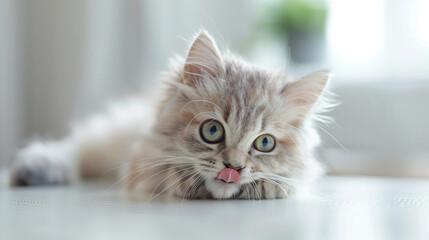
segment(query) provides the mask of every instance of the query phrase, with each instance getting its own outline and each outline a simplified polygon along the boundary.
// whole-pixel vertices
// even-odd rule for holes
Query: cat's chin
[[[208,191],[212,194],[213,198],[220,199],[225,199],[232,198],[234,194],[235,194],[239,191],[240,187],[240,185],[235,183],[226,183],[222,181],[217,179],[214,179],[210,181],[206,181],[206,187]]]

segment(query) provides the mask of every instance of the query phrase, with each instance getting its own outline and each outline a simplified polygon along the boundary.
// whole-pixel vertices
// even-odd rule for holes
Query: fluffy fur
[[[299,190],[308,180],[321,173],[321,169],[314,156],[314,148],[320,143],[314,122],[326,108],[324,93],[330,74],[324,70],[295,81],[284,75],[254,66],[229,53],[221,54],[214,41],[207,32],[202,31],[195,36],[186,58],[176,57],[164,79],[166,87],[155,111],[153,105],[142,99],[138,98],[123,102],[112,108],[108,114],[97,116],[75,129],[69,137],[57,142],[37,142],[20,151],[13,167],[12,185],[33,185],[72,182],[80,176],[98,176],[108,170],[122,169],[119,179],[131,191],[154,199],[160,196],[169,196],[191,199],[261,199],[284,198]],[[202,122],[215,119],[222,124],[225,132],[224,141],[214,144],[205,143],[199,134]],[[226,165],[240,168],[240,183],[225,183],[215,178]],[[275,138],[276,146],[272,152],[261,152],[255,149],[254,140],[262,134],[269,134]]]

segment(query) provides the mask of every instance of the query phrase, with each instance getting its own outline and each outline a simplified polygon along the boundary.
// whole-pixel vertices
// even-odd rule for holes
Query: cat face
[[[252,66],[231,55],[221,56],[212,38],[203,31],[195,38],[184,64],[179,64],[179,68],[169,79],[168,99],[162,104],[156,128],[166,153],[183,158],[183,164],[175,162],[182,184],[175,188],[176,195],[188,198],[215,198],[219,199],[238,198],[248,198],[255,199],[284,197],[291,193],[298,182],[316,165],[312,156],[312,149],[318,140],[317,134],[311,127],[311,118],[315,105],[323,91],[329,76],[328,72],[319,72],[294,82],[290,81],[286,76]]]

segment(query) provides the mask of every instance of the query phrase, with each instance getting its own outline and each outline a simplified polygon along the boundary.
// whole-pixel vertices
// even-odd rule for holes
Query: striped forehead
[[[223,115],[224,116],[224,120],[227,124],[230,133],[228,138],[226,140],[227,145],[233,145],[248,144],[244,140],[264,130],[267,118],[266,114],[266,107],[264,103],[256,104],[258,102],[251,102],[244,99],[244,94],[239,94],[241,95],[232,96],[229,100],[226,108]]]

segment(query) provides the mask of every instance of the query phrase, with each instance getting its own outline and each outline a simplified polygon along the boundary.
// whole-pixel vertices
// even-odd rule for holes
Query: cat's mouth
[[[216,175],[210,180],[206,181],[207,190],[211,193],[214,198],[219,199],[226,199],[230,198],[239,191],[241,183],[240,178],[240,173],[236,170],[232,168],[224,168]]]
[[[234,183],[238,184],[240,180],[240,175],[237,170],[236,170],[232,168],[226,168],[222,170],[221,170],[216,178],[217,179],[226,183],[231,184],[229,183]]]

